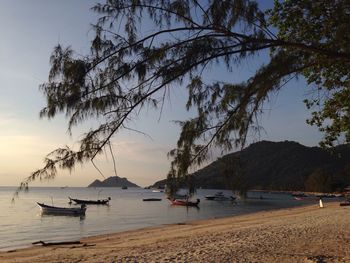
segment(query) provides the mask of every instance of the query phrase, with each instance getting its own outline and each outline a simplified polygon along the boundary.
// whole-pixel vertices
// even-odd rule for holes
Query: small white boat
[[[152,190],[153,193],[163,193],[165,191],[163,190]]]
[[[79,207],[69,208],[52,206],[46,205],[42,203],[37,203],[40,208],[42,212],[42,213],[46,214],[65,215],[85,215],[86,207],[86,205],[84,204]]]
[[[214,194],[216,195],[208,195],[204,197],[208,200],[224,201],[231,200],[232,200],[232,201],[236,199],[237,198],[232,196],[228,197],[223,194],[223,192],[218,192],[216,193]]]

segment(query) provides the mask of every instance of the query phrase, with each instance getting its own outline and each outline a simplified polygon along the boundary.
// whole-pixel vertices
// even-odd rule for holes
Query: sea
[[[112,233],[160,225],[186,222],[190,221],[240,215],[259,211],[286,208],[309,204],[317,204],[317,200],[313,199],[303,202],[294,200],[290,194],[262,192],[248,192],[248,198],[244,200],[230,201],[211,201],[205,199],[205,195],[211,195],[221,191],[228,196],[232,195],[231,191],[201,189],[197,190],[194,199],[200,198],[199,208],[176,206],[171,205],[164,192],[156,192],[150,189],[134,188],[129,188],[125,190],[118,188],[54,187],[30,187],[28,192],[23,192],[12,202],[11,200],[16,189],[15,187],[0,187],[0,251],[6,251],[31,246],[31,243],[41,240],[47,242],[70,241],[77,240],[83,237],[108,233]],[[89,205],[85,216],[81,217],[45,215],[40,212],[37,202],[64,207],[71,207],[68,197],[84,199],[99,199],[111,197],[110,205]],[[149,202],[142,201],[143,198],[161,198],[161,201]]]

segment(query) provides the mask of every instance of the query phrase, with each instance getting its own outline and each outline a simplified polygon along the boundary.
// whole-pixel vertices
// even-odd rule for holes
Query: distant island
[[[196,188],[217,189],[232,189],[236,184],[246,189],[281,190],[325,192],[340,191],[350,184],[350,145],[341,145],[329,150],[326,150],[319,147],[308,147],[296,142],[290,141],[276,142],[266,141],[263,141],[252,144],[243,150],[228,154],[222,157],[194,173],[193,174],[193,180]],[[155,188],[162,187],[166,184],[166,179],[154,183],[151,187]],[[186,184],[181,184],[182,187],[186,187]]]
[[[125,178],[121,178],[117,176],[113,176],[101,181],[97,179],[95,181],[88,185],[88,187],[124,187],[122,186],[131,187],[139,187],[139,186],[127,180],[129,179]]]

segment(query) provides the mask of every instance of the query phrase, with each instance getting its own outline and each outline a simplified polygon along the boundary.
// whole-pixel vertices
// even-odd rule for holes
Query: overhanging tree
[[[324,1],[302,0],[275,2],[272,10],[261,11],[255,1],[241,0],[209,0],[205,1],[189,0],[108,0],[103,4],[98,4],[92,9],[101,16],[94,28],[96,35],[91,44],[91,53],[84,57],[79,56],[70,48],[56,47],[50,59],[51,67],[48,81],[42,85],[41,89],[47,100],[47,106],[40,112],[41,117],[53,118],[59,113],[65,113],[69,117],[68,129],[92,118],[98,118],[103,124],[87,133],[79,143],[80,147],[76,152],[68,147],[56,149],[46,157],[44,167],[36,171],[23,183],[22,188],[36,178],[54,178],[57,168],[72,169],[76,164],[92,160],[107,147],[112,137],[122,129],[129,129],[130,120],[137,118],[139,110],[151,106],[161,110],[167,93],[184,86],[188,89],[187,109],[196,108],[197,117],[180,122],[182,130],[176,148],[169,153],[173,159],[168,177],[174,179],[187,177],[189,167],[200,164],[207,159],[209,150],[213,147],[219,147],[224,151],[229,151],[235,146],[245,144],[248,131],[259,129],[257,118],[262,112],[263,103],[287,82],[298,76],[304,76],[313,94],[305,100],[307,108],[314,109],[308,122],[312,125],[317,125],[325,135],[322,145],[331,146],[340,138],[346,142],[350,142],[350,93],[349,82],[350,50],[350,1],[332,0]],[[247,59],[266,51],[270,52],[270,60],[260,67],[249,79],[241,83],[206,83],[202,76],[211,65],[221,65],[232,71]]]

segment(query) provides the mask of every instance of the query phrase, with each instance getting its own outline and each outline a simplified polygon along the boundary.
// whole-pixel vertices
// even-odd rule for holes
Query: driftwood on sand
[[[41,244],[43,246],[49,246],[62,245],[66,245],[81,244],[81,242],[79,241],[72,241],[56,242],[45,242],[40,240],[40,241],[33,242],[32,244],[34,245]]]

